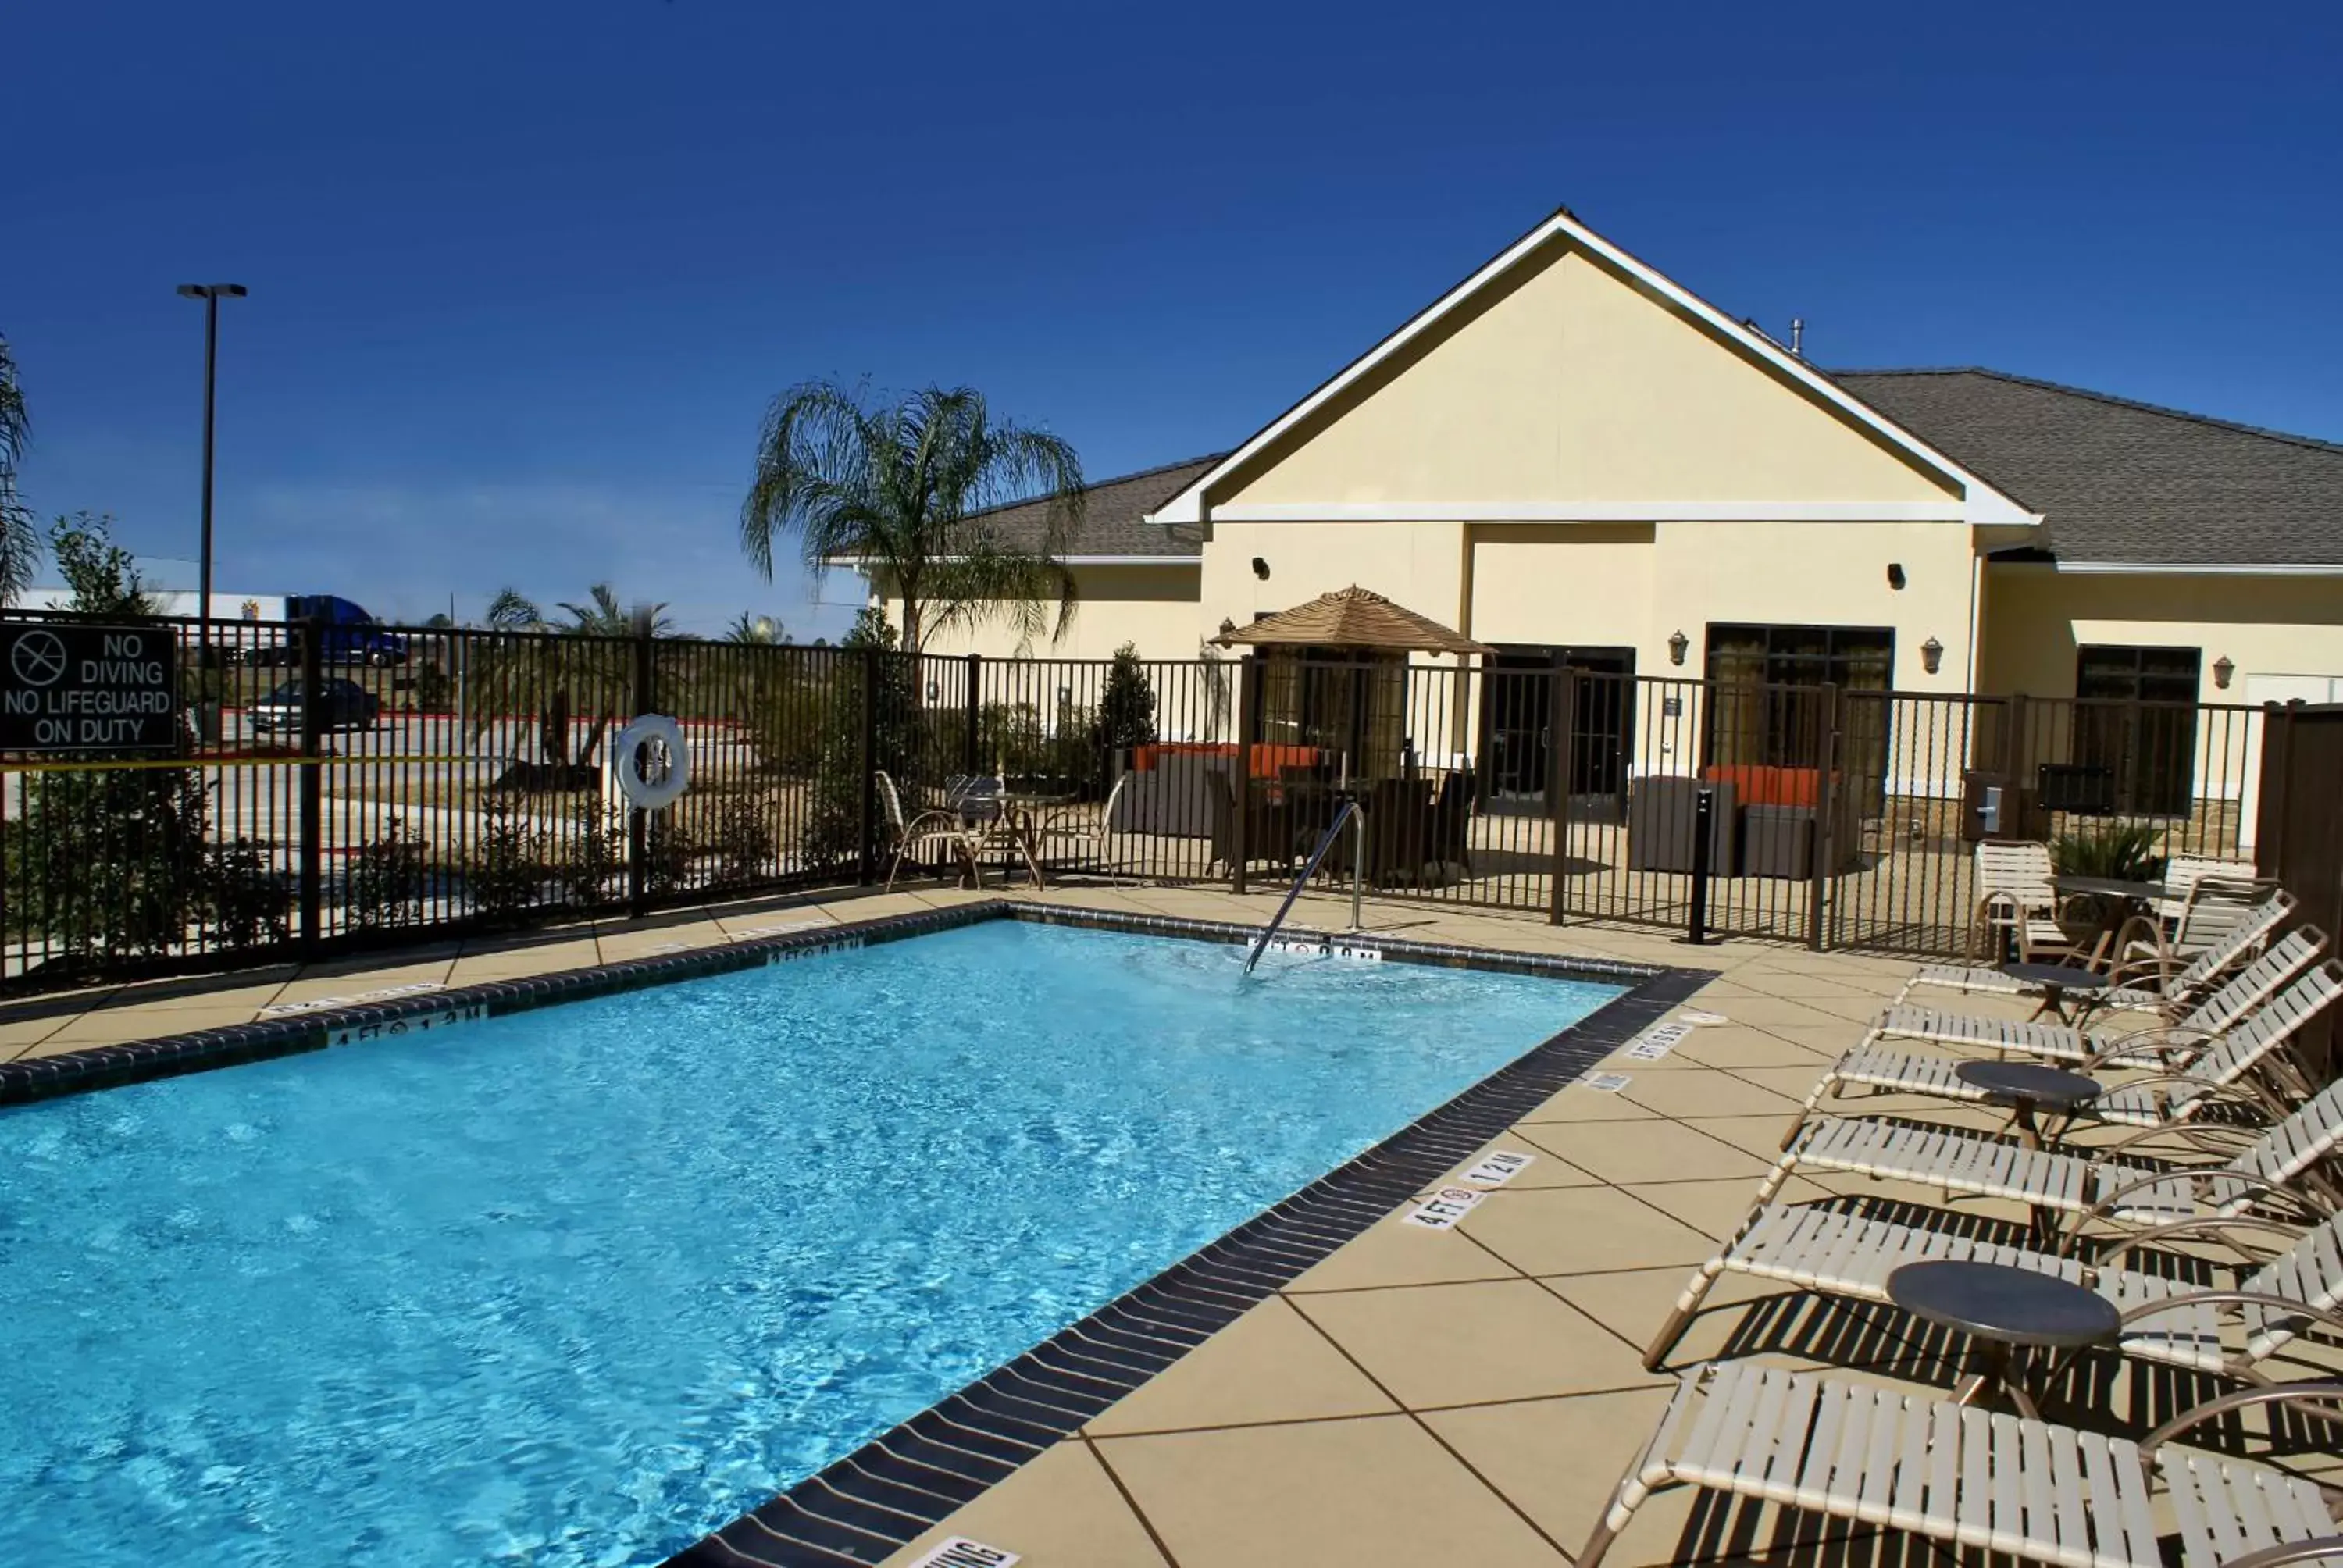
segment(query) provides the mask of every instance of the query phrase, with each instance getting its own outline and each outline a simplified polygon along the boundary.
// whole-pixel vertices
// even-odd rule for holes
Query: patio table
[[[2005,1392],[2024,1418],[2041,1419],[2020,1360],[2031,1349],[2075,1349],[2116,1342],[2121,1319],[2116,1305],[2097,1292],[2048,1272],[1972,1261],[1931,1261],[1905,1265],[1889,1273],[1885,1288],[1892,1302],[1916,1316],[1961,1333],[1966,1340],[1964,1377],[1955,1394],[1962,1405]]]
[[[2100,911],[2100,931],[2091,949],[2090,962],[2096,964],[2105,960],[2110,967],[2120,959],[2123,933],[2135,919],[2152,921],[2154,902],[2168,896],[2164,882],[2059,874],[2053,877],[2053,889],[2063,896],[2093,898]]]
[[[2074,1024],[2110,986],[2109,977],[2101,972],[2071,965],[2028,962],[2013,962],[2001,965],[2001,972],[2020,982],[2043,988],[2044,996],[2033,1017],[2038,1020],[2046,1013],[2064,1024]],[[2081,1001],[2073,1016],[2065,1010],[2068,992],[2081,993]]]
[[[1010,852],[1022,854],[1038,891],[1046,887],[1039,852],[1044,812],[1075,803],[1080,798],[1078,791],[1029,791],[1003,790],[997,797],[1001,809],[1000,826],[1006,839],[1003,847],[1003,879],[1006,883]]]
[[[2035,1116],[2037,1109],[2068,1119],[2104,1093],[2104,1086],[2088,1076],[2037,1063],[2008,1061],[1963,1061],[1954,1070],[1956,1077],[1980,1091],[1987,1103],[2013,1111],[2013,1125],[2022,1142],[2029,1149],[2039,1149],[2043,1139]]]

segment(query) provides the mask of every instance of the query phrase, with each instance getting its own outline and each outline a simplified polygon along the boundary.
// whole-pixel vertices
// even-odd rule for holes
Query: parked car
[[[372,730],[379,716],[379,699],[349,679],[333,677],[323,681],[316,697],[321,730]],[[253,729],[260,733],[281,732],[298,734],[302,727],[303,683],[299,678],[285,682],[251,708]]]

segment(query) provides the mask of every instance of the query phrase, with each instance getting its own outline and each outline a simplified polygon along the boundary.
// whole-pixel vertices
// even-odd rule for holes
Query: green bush
[[[761,798],[734,796],[717,801],[708,832],[706,847],[716,861],[708,885],[714,890],[732,890],[754,885],[773,876],[778,845],[769,803]]]
[[[91,769],[25,776],[19,819],[12,825],[8,925],[13,934],[43,940],[76,963],[165,953],[184,943],[207,900],[206,793],[193,768]]]
[[[2054,865],[2060,874],[2129,881],[2153,881],[2162,868],[2157,827],[2141,823],[2111,823],[2095,829],[2074,832],[2053,839],[2050,849]]]
[[[231,947],[256,947],[285,940],[289,934],[288,917],[293,894],[285,879],[274,869],[266,845],[241,837],[232,843],[210,846],[206,883],[206,917],[216,938]]]
[[[476,913],[493,921],[508,920],[539,903],[548,874],[547,836],[518,819],[509,802],[498,800],[487,807],[485,826],[469,856],[464,882]]]
[[[1156,722],[1157,697],[1133,643],[1126,643],[1115,650],[1095,719],[1095,744],[1100,751],[1111,756],[1117,751],[1155,743],[1160,739]]]
[[[624,811],[597,804],[580,808],[554,869],[567,902],[589,906],[608,901],[625,870],[628,848]]]
[[[823,710],[811,786],[799,836],[799,851],[809,870],[835,870],[857,861],[860,853],[861,811],[868,779],[862,761],[865,667],[859,650],[878,648],[874,767],[888,771],[904,793],[908,810],[924,783],[919,763],[924,722],[916,679],[916,660],[895,656],[896,635],[881,610],[866,608],[840,645],[859,656],[833,664],[835,693]]]
[[[429,877],[427,840],[393,816],[382,836],[356,849],[348,857],[344,890],[344,915],[347,929],[354,932],[375,932],[422,922]]]

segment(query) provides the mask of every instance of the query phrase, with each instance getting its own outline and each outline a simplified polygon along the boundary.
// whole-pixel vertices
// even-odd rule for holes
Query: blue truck
[[[404,666],[409,655],[406,638],[382,629],[369,613],[351,600],[330,594],[287,595],[285,615],[287,622],[322,621],[321,662],[327,665]],[[297,641],[289,638],[248,648],[245,657],[251,665],[296,666],[302,659]]]

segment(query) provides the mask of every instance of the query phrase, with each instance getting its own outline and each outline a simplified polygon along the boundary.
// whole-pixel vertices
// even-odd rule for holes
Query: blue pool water
[[[1271,955],[1250,983],[1231,947],[997,921],[861,950],[0,1112],[0,1563],[608,1566],[654,1563],[1188,1253],[1601,1005],[1614,989],[1533,978]]]

